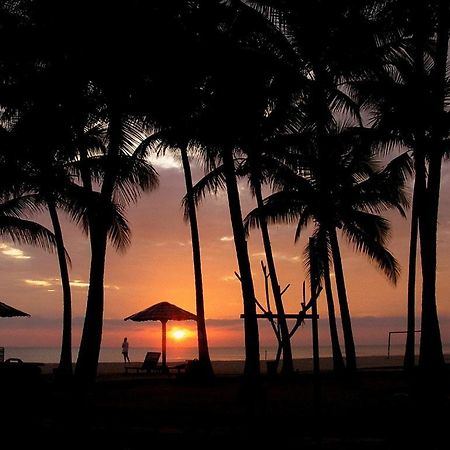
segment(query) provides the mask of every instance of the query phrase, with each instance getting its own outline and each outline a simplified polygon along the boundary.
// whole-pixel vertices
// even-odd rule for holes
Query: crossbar
[[[387,358],[390,358],[391,337],[392,334],[405,334],[409,332],[407,331],[390,331],[388,334],[388,343],[387,354]],[[419,333],[422,331],[420,330],[414,330],[414,333]]]
[[[312,314],[301,314],[303,313],[297,314],[284,314],[284,315],[268,313],[263,313],[265,314],[256,314],[256,318],[278,318],[283,317],[287,319],[297,319],[301,318],[306,319],[311,319],[315,316]],[[246,315],[241,313],[240,318],[242,319],[246,317]],[[319,315],[317,315],[317,318],[319,318]]]

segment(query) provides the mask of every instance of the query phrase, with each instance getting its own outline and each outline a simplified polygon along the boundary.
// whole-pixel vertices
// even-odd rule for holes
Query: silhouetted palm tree
[[[167,149],[180,154],[182,163],[186,189],[186,194],[183,200],[185,207],[185,218],[190,224],[194,270],[194,275],[196,302],[197,330],[199,361],[199,368],[201,376],[209,377],[214,375],[209,353],[205,316],[205,310],[202,271],[201,256],[201,250],[196,208],[194,197],[192,175],[188,147],[186,144],[178,144],[179,141],[185,139],[189,133],[183,133],[180,129],[175,132],[174,128],[158,132],[142,141],[137,151],[145,154],[147,147],[157,144],[158,154],[163,154]],[[175,115],[170,121],[174,123],[177,121]],[[188,118],[189,112],[182,110]]]
[[[378,54],[384,69],[374,72],[368,81],[363,81],[363,100],[369,104],[374,114],[374,126],[387,141],[404,144],[413,151],[415,171],[411,226],[408,286],[408,304],[407,337],[405,353],[405,369],[414,367],[415,296],[417,239],[420,228],[423,290],[422,295],[422,322],[425,327],[426,352],[437,367],[443,367],[442,349],[436,307],[435,282],[435,246],[429,244],[435,237],[437,226],[431,224],[437,216],[440,166],[443,153],[443,138],[449,133],[443,128],[437,131],[443,122],[440,118],[444,111],[446,76],[448,11],[438,2],[418,2],[412,3],[399,1],[391,3],[390,18],[395,17],[394,23],[398,28],[398,38],[391,49],[386,48]],[[440,39],[438,29],[442,25]],[[444,9],[439,14],[439,7]]]
[[[29,198],[33,200],[34,205],[40,205],[48,211],[54,232],[63,296],[63,318],[61,352],[59,366],[59,375],[67,377],[72,374],[72,317],[71,292],[68,263],[70,262],[65,248],[62,229],[58,215],[57,209],[63,201],[65,188],[70,181],[67,155],[55,148],[57,144],[54,132],[51,140],[46,125],[50,119],[48,114],[44,116],[41,109],[33,113],[29,111],[15,124],[11,131],[14,136],[13,151],[13,159],[18,166],[17,175],[15,183],[20,184],[29,192]],[[59,128],[64,126],[54,119],[52,126]],[[64,146],[65,142],[59,142],[61,150]]]
[[[327,303],[328,317],[331,345],[332,347],[333,371],[337,373],[342,373],[345,369],[345,364],[340,345],[339,340],[333,295],[331,279],[330,262],[332,258],[327,236],[322,234],[319,230],[314,237],[309,239],[304,251],[304,261],[308,274],[317,274],[318,280],[323,280],[325,287],[325,291]],[[313,253],[314,259],[310,260]]]
[[[39,211],[34,203],[33,198],[26,195],[18,195],[12,196],[2,183],[2,191],[0,205],[0,238],[5,239],[19,245],[30,245],[42,248],[45,250],[53,252],[56,247],[56,242],[55,235],[45,227],[35,222],[22,218],[28,214],[30,210]]]
[[[437,235],[442,159],[445,153],[449,129],[445,117],[447,113],[448,74],[447,70],[448,62],[450,23],[450,9],[447,1],[435,2],[436,14],[436,35],[434,59],[433,82],[433,122],[431,126],[431,144],[429,157],[427,186],[424,197],[424,201],[419,222],[423,285],[422,290],[422,310],[419,367],[428,373],[442,372],[445,366],[437,310],[436,287],[437,253]]]
[[[281,291],[276,270],[275,260],[273,254],[268,225],[264,213],[264,207],[262,190],[261,185],[261,176],[257,173],[257,169],[252,166],[253,170],[250,169],[249,177],[251,186],[257,202],[258,210],[258,222],[263,242],[266,259],[269,271],[269,276],[271,281],[272,291],[278,317],[277,321],[280,328],[281,344],[283,352],[283,359],[282,374],[289,375],[294,372],[291,344],[289,335],[289,331],[285,314]]]
[[[212,22],[200,32],[205,48],[204,55],[208,57],[204,78],[198,89],[202,94],[200,106],[196,109],[196,113],[184,128],[187,132],[187,139],[191,145],[204,149],[210,167],[223,166],[222,181],[226,189],[243,296],[246,358],[245,374],[251,377],[259,375],[259,342],[254,289],[245,233],[242,222],[242,216],[235,163],[235,155],[240,153],[247,138],[258,133],[261,120],[270,102],[270,91],[276,84],[273,77],[276,73],[274,66],[276,59],[272,54],[272,61],[264,51],[264,41],[254,28],[261,27],[261,17],[256,23],[249,20],[247,9],[233,8],[219,2],[202,2],[204,7],[202,12],[204,20],[211,18],[219,21],[220,26],[212,26]],[[234,68],[237,64],[242,68],[238,73]]]
[[[279,285],[269,232],[267,223],[263,214],[263,200],[261,183],[265,176],[269,176],[271,170],[268,166],[276,164],[276,160],[270,160],[260,154],[255,158],[255,154],[247,154],[247,157],[243,157],[236,161],[238,176],[248,176],[251,190],[257,200],[257,204],[260,209],[261,213],[258,217],[257,224],[261,231],[266,258],[269,270],[269,275],[277,313],[279,316],[277,320],[280,326],[281,344],[283,351],[283,374],[288,375],[293,373],[293,364],[289,333],[282,300],[281,295],[281,290]],[[225,183],[224,166],[220,165],[209,172],[193,187],[193,199],[196,205],[205,197],[207,193],[217,193],[218,189],[225,189]],[[261,172],[267,172],[264,176]],[[264,165],[265,169],[261,170]]]
[[[397,280],[399,268],[393,256],[386,250],[385,245],[389,229],[388,222],[377,214],[389,207],[396,207],[401,213],[407,204],[403,188],[406,176],[405,168],[401,166],[407,155],[393,161],[382,171],[376,169],[374,160],[369,148],[363,142],[361,130],[352,128],[346,129],[336,127],[333,134],[329,133],[325,145],[328,151],[324,154],[320,154],[313,133],[299,137],[299,146],[301,150],[290,162],[295,169],[289,177],[285,171],[282,179],[278,180],[285,185],[282,190],[271,195],[265,201],[265,213],[270,220],[287,222],[298,221],[295,239],[299,238],[302,229],[314,221],[315,231],[320,243],[325,239],[331,250],[342,321],[346,352],[347,368],[351,371],[356,369],[356,356],[339,245],[336,232],[336,228],[340,228],[357,250],[366,253],[393,282]],[[249,225],[254,224],[257,213],[253,212],[248,217]]]

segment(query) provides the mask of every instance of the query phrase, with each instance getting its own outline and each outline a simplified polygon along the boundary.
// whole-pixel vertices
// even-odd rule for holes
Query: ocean
[[[58,363],[60,355],[60,349],[56,347],[5,347],[5,359],[10,358],[18,358],[27,362]],[[210,359],[217,361],[223,360],[230,361],[245,360],[244,347],[210,347]],[[178,362],[198,357],[196,347],[182,347],[176,346],[172,347],[168,346],[167,351],[167,358],[168,362]],[[357,356],[387,356],[387,345],[360,345],[356,347],[357,352]],[[123,360],[120,348],[102,347],[100,354],[99,362],[122,362]],[[130,358],[132,362],[142,362],[147,351],[160,351],[156,348],[143,348],[136,347],[130,349]],[[308,358],[312,357],[312,351],[310,347],[294,347],[292,348],[294,358]],[[276,352],[276,347],[267,347],[261,346],[260,350],[261,360],[270,360],[275,358]],[[390,356],[403,355],[404,351],[404,345],[391,345],[390,352]],[[331,357],[331,346],[321,346],[320,351],[320,357]],[[450,344],[444,344],[444,353],[450,354]],[[78,352],[78,348],[73,348],[73,359],[75,362]],[[418,347],[415,352],[418,354]]]

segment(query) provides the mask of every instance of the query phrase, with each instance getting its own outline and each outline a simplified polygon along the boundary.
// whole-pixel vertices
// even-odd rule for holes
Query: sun
[[[171,330],[170,335],[174,340],[179,341],[185,340],[189,335],[189,334],[188,330],[181,328],[175,328]]]

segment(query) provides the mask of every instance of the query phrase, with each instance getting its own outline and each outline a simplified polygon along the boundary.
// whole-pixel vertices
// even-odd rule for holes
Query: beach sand
[[[403,356],[394,355],[388,358],[385,356],[362,356],[357,358],[357,364],[358,368],[363,370],[376,369],[385,369],[398,370],[402,368],[403,362]],[[242,375],[244,370],[244,361],[212,361],[213,369],[216,375],[221,376],[225,376]],[[124,363],[110,362],[103,362],[98,364],[98,376],[101,377],[125,374]],[[303,359],[294,359],[294,368],[299,372],[311,372],[313,365],[311,357]],[[320,370],[329,372],[332,368],[332,359],[328,357],[326,358],[320,358]],[[52,374],[58,364],[41,364],[42,373],[46,375]],[[267,373],[267,361],[261,360],[261,371],[263,374]],[[450,355],[446,355],[446,362],[450,364]],[[132,365],[139,365],[139,362],[132,362]]]

